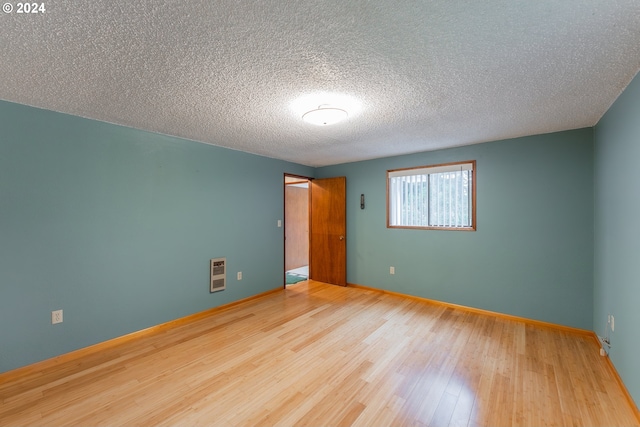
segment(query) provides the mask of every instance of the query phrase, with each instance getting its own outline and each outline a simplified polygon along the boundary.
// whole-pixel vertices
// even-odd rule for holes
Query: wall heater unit
[[[216,258],[210,260],[210,292],[215,292],[223,290],[226,288],[226,258]]]

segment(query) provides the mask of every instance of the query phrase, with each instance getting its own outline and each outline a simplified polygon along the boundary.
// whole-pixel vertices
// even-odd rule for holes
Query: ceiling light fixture
[[[335,124],[347,118],[348,114],[346,110],[329,106],[330,105],[324,104],[315,109],[307,112],[301,118],[306,122],[314,125],[321,126],[330,125]]]

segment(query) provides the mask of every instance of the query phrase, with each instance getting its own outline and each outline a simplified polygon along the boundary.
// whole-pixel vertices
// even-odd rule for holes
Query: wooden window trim
[[[462,161],[419,166],[386,170],[386,227],[392,229],[428,230],[455,231],[477,231],[476,204],[476,189],[477,183],[476,160],[468,160],[466,161]],[[413,226],[406,226],[390,225],[389,199],[389,194],[390,190],[389,185],[389,173],[394,172],[417,169],[456,165],[461,164],[469,164],[469,163],[473,165],[472,172],[472,223],[471,227],[435,227]]]

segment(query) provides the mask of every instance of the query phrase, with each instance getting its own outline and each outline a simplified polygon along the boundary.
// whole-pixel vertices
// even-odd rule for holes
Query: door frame
[[[309,231],[308,235],[309,243],[309,250],[310,252],[311,234],[311,226],[310,222],[311,218],[311,187],[310,183],[314,178],[296,174],[288,173],[285,172],[283,175],[283,188],[282,186],[283,194],[283,262],[282,269],[283,273],[283,288],[287,289],[286,288],[286,244],[286,211],[287,207],[286,205],[285,188],[287,184],[286,179],[287,177],[294,178],[298,178],[301,180],[305,180],[309,182],[308,199],[307,203],[309,207]],[[309,259],[309,265],[311,261],[309,254],[307,254]]]

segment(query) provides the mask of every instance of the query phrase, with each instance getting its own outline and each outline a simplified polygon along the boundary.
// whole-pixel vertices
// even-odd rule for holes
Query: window
[[[391,228],[410,228],[464,230],[475,230],[475,161],[462,162],[387,171],[388,199],[387,226]]]

